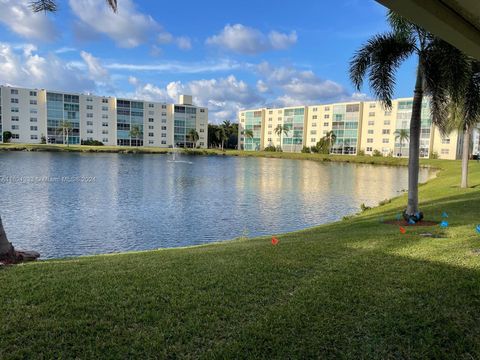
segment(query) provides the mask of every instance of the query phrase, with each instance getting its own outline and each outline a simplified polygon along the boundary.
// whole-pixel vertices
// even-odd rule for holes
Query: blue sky
[[[389,29],[385,21],[386,10],[374,0],[305,1],[275,1],[267,0],[228,2],[215,0],[197,1],[186,0],[181,3],[172,1],[120,0],[118,13],[114,14],[107,8],[103,0],[59,0],[59,11],[54,15],[32,14],[28,9],[29,0],[0,0],[0,83],[19,86],[43,88],[173,102],[180,93],[191,93],[199,105],[210,107],[211,121],[234,120],[236,111],[243,108],[321,103],[372,97],[367,86],[359,93],[355,92],[348,78],[348,62],[355,50],[372,35]],[[413,61],[409,61],[399,70],[396,97],[411,96],[413,87],[415,66]]]

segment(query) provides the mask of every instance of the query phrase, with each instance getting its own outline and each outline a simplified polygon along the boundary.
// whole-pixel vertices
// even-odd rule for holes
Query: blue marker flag
[[[448,218],[448,214],[444,211],[442,214],[443,219],[444,218]]]
[[[476,226],[476,229],[479,234],[480,232],[480,224]]]
[[[414,220],[410,218],[408,222],[408,224],[413,225],[415,224],[415,221]]]
[[[446,221],[442,221],[440,224],[441,227],[448,227],[448,222]]]

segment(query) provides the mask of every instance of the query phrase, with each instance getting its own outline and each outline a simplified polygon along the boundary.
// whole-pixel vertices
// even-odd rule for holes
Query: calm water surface
[[[250,237],[291,231],[341,219],[342,217],[359,211],[360,204],[375,205],[381,200],[395,196],[407,186],[407,168],[402,168],[292,160],[255,158],[182,156],[181,159],[192,163],[172,163],[170,156],[158,155],[28,153],[0,153],[0,211],[9,240],[18,248],[38,250],[44,258],[49,258],[191,245],[235,238],[246,234]],[[420,175],[422,182],[434,174],[423,168]]]

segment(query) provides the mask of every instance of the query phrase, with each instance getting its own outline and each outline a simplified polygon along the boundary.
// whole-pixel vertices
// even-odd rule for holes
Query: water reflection
[[[1,213],[8,236],[19,248],[30,248],[40,251],[45,258],[190,245],[239,237],[247,229],[250,236],[281,233],[340,219],[345,215],[357,212],[362,202],[371,206],[384,199],[397,195],[407,185],[407,169],[403,168],[274,159],[221,157],[191,157],[193,164],[169,163],[166,156],[152,155],[26,153],[2,153],[0,157],[0,175],[5,178],[0,187],[0,197],[4,199]],[[9,182],[11,176],[61,178],[95,177],[95,182],[75,181],[66,182],[58,181]],[[421,170],[421,180],[426,180],[429,174],[427,170]]]

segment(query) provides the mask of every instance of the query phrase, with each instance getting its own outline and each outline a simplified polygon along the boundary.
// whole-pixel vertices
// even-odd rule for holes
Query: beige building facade
[[[304,146],[309,147],[315,146],[319,140],[331,132],[335,133],[336,140],[331,149],[332,154],[355,155],[362,152],[368,155],[376,155],[402,157],[408,157],[409,140],[396,136],[404,130],[408,134],[409,130],[413,98],[401,98],[393,100],[391,109],[386,109],[381,102],[375,101],[349,102],[282,108],[264,108],[252,110],[246,110],[238,112],[239,130],[239,148],[249,151],[256,150],[261,150],[268,146],[281,146],[283,151],[292,152],[300,152]],[[422,105],[420,145],[420,156],[424,158],[437,157],[444,159],[456,159],[460,157],[463,140],[463,136],[455,131],[444,137],[432,123],[428,99]],[[290,130],[279,135],[275,130],[278,125],[286,126]],[[474,132],[473,142],[475,151],[478,147],[474,140],[480,137]],[[249,130],[254,131],[254,137],[250,136]]]

